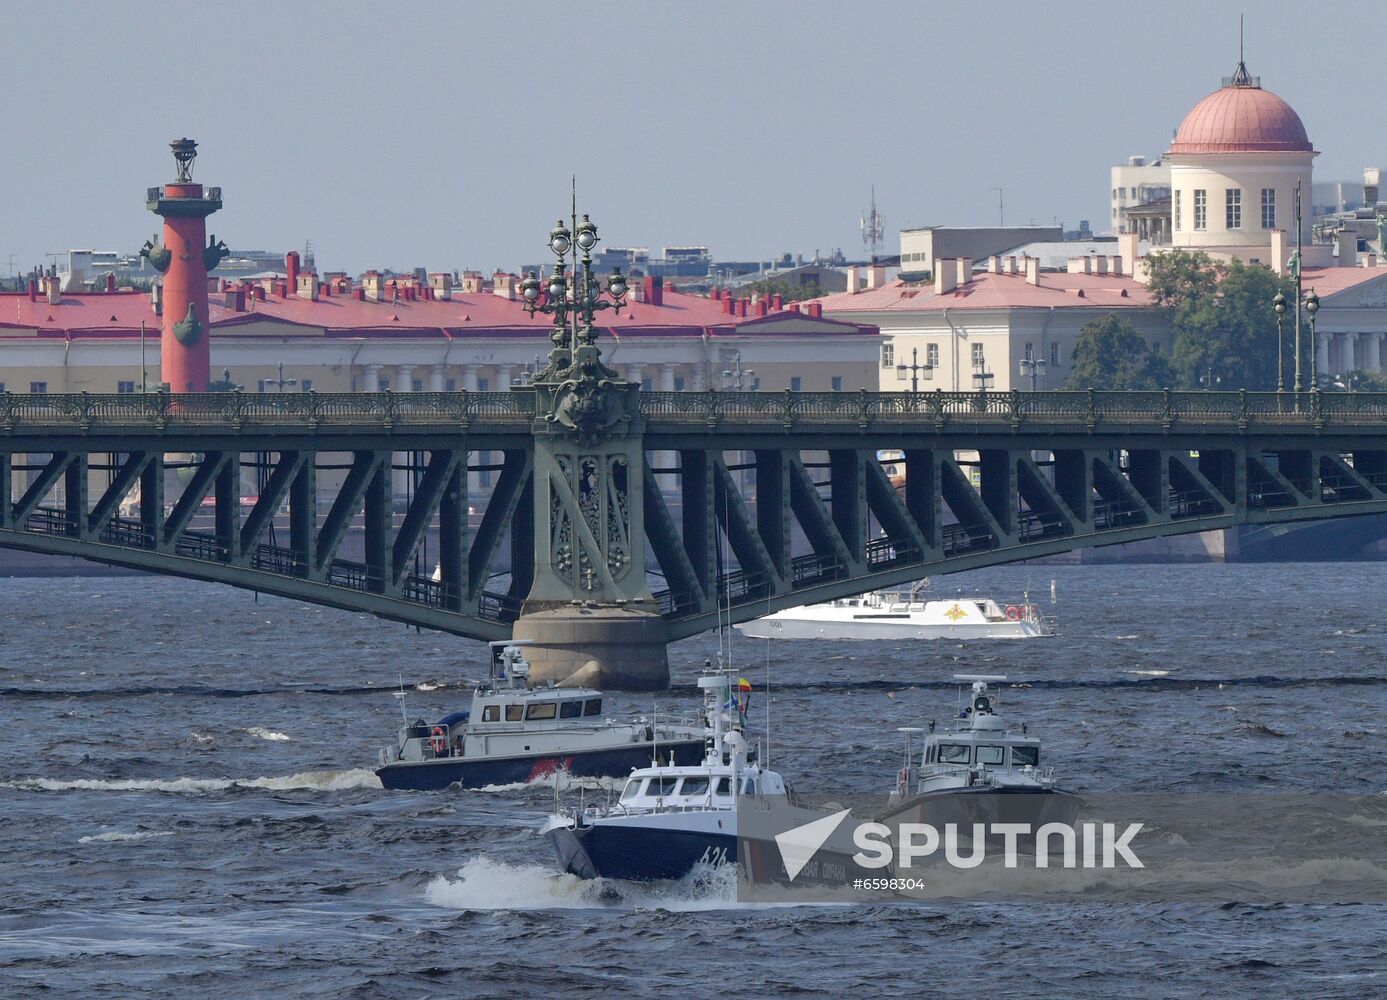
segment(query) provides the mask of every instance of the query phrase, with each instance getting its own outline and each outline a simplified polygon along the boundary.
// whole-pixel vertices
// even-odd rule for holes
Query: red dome
[[[1232,84],[1224,87],[1201,100],[1186,116],[1179,127],[1169,152],[1173,154],[1235,153],[1244,152],[1313,152],[1312,147],[1301,119],[1287,103],[1276,95],[1257,86]]]

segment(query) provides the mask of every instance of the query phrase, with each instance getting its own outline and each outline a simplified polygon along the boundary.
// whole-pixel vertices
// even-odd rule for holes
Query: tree
[[[1163,355],[1150,347],[1140,333],[1130,322],[1111,315],[1090,322],[1081,327],[1072,357],[1071,375],[1066,385],[1068,389],[1153,390],[1169,386],[1173,380],[1170,365]]]
[[[1180,386],[1198,389],[1211,374],[1223,389],[1269,390],[1276,386],[1278,337],[1273,302],[1278,291],[1294,304],[1294,287],[1267,268],[1234,261],[1227,264],[1216,263],[1203,254],[1180,251],[1149,257],[1150,289],[1158,305],[1166,311],[1175,335],[1171,359]],[[1293,367],[1293,354],[1286,356],[1286,371]]]
[[[803,282],[772,278],[750,282],[736,288],[737,294],[747,296],[755,293],[764,298],[780,293],[783,302],[792,302],[817,298],[822,294],[816,277]]]

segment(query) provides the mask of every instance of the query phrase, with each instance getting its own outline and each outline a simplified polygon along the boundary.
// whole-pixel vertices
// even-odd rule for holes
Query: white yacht
[[[421,718],[410,722],[401,702],[404,721],[395,744],[381,749],[376,773],[386,789],[442,789],[454,784],[467,788],[526,782],[559,769],[575,777],[621,776],[634,766],[675,758],[695,760],[703,751],[705,735],[702,725],[673,725],[656,720],[625,722],[603,717],[603,693],[589,688],[527,687],[530,666],[523,656],[524,640],[493,641],[490,679],[473,692],[470,710],[455,712],[431,722]]]
[[[925,821],[1000,822],[1027,820],[1034,824],[1071,819],[1077,810],[1078,799],[1057,787],[1053,768],[1043,759],[1041,741],[1023,724],[1017,733],[998,711],[998,697],[988,686],[1007,680],[1006,675],[957,674],[954,679],[971,687],[971,695],[964,701],[962,685],[954,730],[938,732],[934,723],[925,728],[903,727],[899,731],[905,735],[905,759],[888,804],[888,817],[907,812],[919,812]],[[917,758],[913,737],[925,735]]]
[[[748,747],[742,731],[745,704],[732,674],[722,671],[701,677],[710,732],[702,757],[632,770],[618,801],[605,807],[585,806],[552,815],[541,831],[555,851],[562,869],[583,878],[608,878],[642,881],[682,878],[700,865],[733,864],[737,859],[737,822],[739,809],[752,808],[759,799],[787,796],[789,790],[781,775],[758,764],[756,751]]]
[[[859,596],[784,610],[734,627],[747,636],[762,638],[853,640],[957,639],[1022,639],[1048,637],[1057,634],[1055,621],[1026,597],[1019,603],[1003,605],[988,597],[962,597],[922,600],[922,588],[919,584],[907,594],[888,591],[871,592]]]

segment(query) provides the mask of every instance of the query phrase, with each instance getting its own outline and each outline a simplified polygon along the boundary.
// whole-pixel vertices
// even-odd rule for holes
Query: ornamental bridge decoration
[[[643,392],[596,369],[587,377],[565,352],[555,373],[504,393],[4,395],[0,402],[0,482],[13,484],[0,505],[0,545],[223,583],[483,639],[519,634],[535,638],[536,674],[641,688],[665,683],[663,643],[712,628],[721,612],[735,623],[784,608],[945,573],[1080,548],[1218,527],[1387,512],[1387,394],[1165,392],[883,393]],[[350,535],[360,558],[341,554]]]

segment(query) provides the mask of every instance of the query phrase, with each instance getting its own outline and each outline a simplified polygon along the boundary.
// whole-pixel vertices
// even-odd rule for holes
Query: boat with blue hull
[[[749,752],[741,730],[747,702],[737,680],[723,671],[698,680],[705,695],[710,736],[701,762],[639,768],[631,773],[618,801],[606,807],[582,806],[572,812],[561,810],[547,821],[541,832],[554,851],[563,870],[585,879],[602,878],[648,881],[683,878],[702,866],[714,867],[737,862],[737,812],[772,798],[785,798],[790,792],[781,775],[760,765],[755,749]]]
[[[654,720],[621,721],[602,717],[603,694],[590,688],[526,687],[530,668],[523,655],[523,641],[494,642],[490,679],[474,691],[470,708],[431,722],[406,716],[395,745],[380,750],[376,774],[387,789],[440,790],[456,785],[468,789],[527,782],[561,771],[573,777],[619,777],[638,767],[701,758],[706,734],[703,726],[670,724]]]

